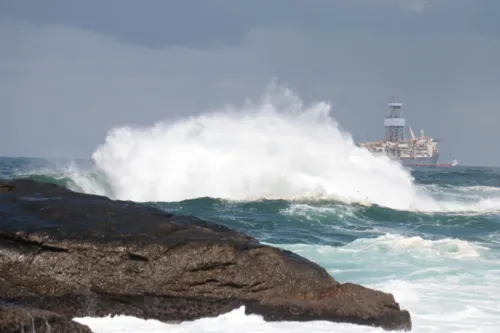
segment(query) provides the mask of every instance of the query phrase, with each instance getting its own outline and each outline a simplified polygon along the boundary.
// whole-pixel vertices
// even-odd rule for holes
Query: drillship
[[[389,102],[389,114],[384,118],[385,133],[385,137],[383,141],[357,143],[357,145],[366,148],[375,155],[385,155],[392,159],[400,161],[404,166],[413,167],[436,167],[457,166],[458,162],[454,159],[451,163],[443,164],[438,164],[439,155],[438,144],[439,141],[424,135],[423,129],[421,131],[420,136],[416,137],[410,126],[409,131],[411,135],[411,139],[406,139],[404,134],[405,126],[405,118],[402,117],[402,103],[396,102]]]

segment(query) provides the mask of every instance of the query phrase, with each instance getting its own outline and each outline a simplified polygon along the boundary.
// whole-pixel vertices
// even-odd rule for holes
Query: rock
[[[25,332],[48,333],[92,333],[92,331],[86,326],[71,320],[71,319],[55,313],[48,311],[37,309],[0,305],[0,332],[5,333],[18,333]]]
[[[105,197],[76,193],[56,185],[25,180],[0,181],[0,300],[48,310],[71,317],[116,315],[120,314],[171,322],[219,315],[244,305],[247,313],[261,314],[267,320],[294,320],[298,321],[325,320],[383,327],[388,330],[398,329],[411,330],[410,312],[401,309],[392,295],[350,283],[340,284],[318,265],[289,251],[260,244],[256,239],[222,226],[193,217],[173,215],[155,208],[131,202],[111,200]]]

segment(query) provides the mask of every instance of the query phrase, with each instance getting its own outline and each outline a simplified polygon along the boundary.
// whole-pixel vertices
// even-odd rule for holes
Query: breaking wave
[[[396,163],[386,158],[376,158],[366,150],[356,147],[351,137],[340,130],[337,123],[330,115],[330,105],[321,101],[305,108],[300,99],[283,87],[270,90],[259,103],[248,103],[241,108],[232,107],[171,123],[159,123],[150,128],[121,127],[111,130],[105,142],[93,153],[93,158],[98,167],[106,174],[117,198],[138,201],[177,201],[201,197],[211,197],[237,200],[276,199],[327,198],[351,202],[368,202],[397,209],[425,208],[433,204],[432,200],[413,186],[411,175]]]
[[[384,157],[375,157],[366,150],[356,146],[351,136],[339,128],[338,124],[331,115],[331,106],[325,102],[318,102],[307,106],[287,88],[272,86],[258,103],[248,102],[241,107],[231,107],[170,123],[160,122],[149,128],[118,127],[111,130],[105,141],[93,154],[94,161],[107,178],[115,198],[139,201],[177,201],[202,197],[224,198],[233,200],[272,199],[300,200],[307,199],[328,199],[351,203],[372,204],[400,210],[435,211],[488,210],[500,208],[500,200],[472,203],[440,202],[414,184],[411,174],[399,164]]]
[[[280,199],[298,202],[322,201],[339,202],[348,204],[375,205],[397,210],[425,212],[481,212],[500,211],[500,191],[481,191],[481,196],[460,196],[463,191],[446,189],[441,193],[429,187],[416,185],[411,174],[398,163],[384,157],[376,157],[364,149],[356,146],[350,134],[342,130],[331,114],[331,106],[325,102],[317,102],[307,106],[288,89],[272,85],[258,102],[249,101],[240,107],[233,106],[168,123],[160,122],[150,127],[118,127],[110,130],[104,142],[93,153],[94,169],[82,170],[75,166],[48,172],[41,177],[50,176],[58,182],[65,182],[70,189],[87,193],[105,195],[114,199],[132,200],[140,202],[172,202],[207,197],[238,201],[265,199]],[[447,177],[446,174],[438,174],[431,177]]]

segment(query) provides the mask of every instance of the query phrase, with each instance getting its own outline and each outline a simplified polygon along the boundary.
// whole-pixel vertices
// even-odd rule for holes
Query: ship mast
[[[389,108],[389,114],[385,117],[384,121],[385,131],[385,141],[393,142],[402,141],[404,140],[404,136],[405,118],[402,117],[401,112],[402,107],[402,103],[396,102],[391,102],[388,104]]]

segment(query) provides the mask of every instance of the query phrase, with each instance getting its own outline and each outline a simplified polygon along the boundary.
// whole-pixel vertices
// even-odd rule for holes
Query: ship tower
[[[385,141],[393,142],[402,141],[404,140],[404,136],[405,118],[402,117],[401,113],[402,107],[402,103],[396,102],[391,102],[388,104],[389,108],[389,114],[385,117],[384,121],[385,131]]]

